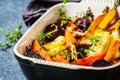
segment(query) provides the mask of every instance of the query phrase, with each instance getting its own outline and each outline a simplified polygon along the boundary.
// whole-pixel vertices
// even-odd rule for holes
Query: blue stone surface
[[[26,26],[22,18],[22,15],[25,10],[27,5],[28,5],[31,0],[1,0],[0,3],[0,26],[4,28],[4,30],[8,29],[13,30],[13,29],[18,27],[21,24],[23,26],[22,30],[22,34],[24,34],[24,32],[29,28],[27,27]],[[22,72],[18,63],[14,56],[13,49],[13,47],[3,50],[0,50],[0,80],[27,80]]]

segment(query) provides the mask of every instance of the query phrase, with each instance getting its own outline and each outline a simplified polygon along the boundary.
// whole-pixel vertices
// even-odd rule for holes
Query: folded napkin
[[[48,9],[52,6],[58,3],[62,2],[62,0],[32,0],[28,5],[25,11],[22,15],[24,21],[27,26],[31,26],[41,15],[45,13],[47,9]],[[66,0],[69,2],[79,2],[82,0]]]

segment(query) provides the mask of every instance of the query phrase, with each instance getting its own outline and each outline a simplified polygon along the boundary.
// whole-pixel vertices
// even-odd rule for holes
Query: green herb
[[[0,41],[0,48],[7,48],[12,46],[14,42],[18,41],[19,38],[21,37],[22,34],[21,34],[21,31],[20,31],[22,27],[22,25],[19,26],[15,29],[13,31],[10,31],[10,30],[4,31],[2,27],[0,27],[0,33],[1,33],[0,35],[3,37],[4,36],[5,37],[5,41]],[[4,35],[2,36],[2,35]]]
[[[65,4],[66,4],[67,0],[62,0],[62,3]]]
[[[91,46],[87,49],[84,50],[85,53],[89,53],[91,50],[91,52],[95,52],[94,48],[96,47],[98,42],[100,41],[100,37],[98,36],[92,37],[94,36],[88,36],[87,38],[91,40],[92,44],[92,46]]]
[[[70,47],[71,53],[70,51],[71,59],[71,60],[76,59],[77,59],[77,54],[79,53],[77,53],[75,45],[72,43],[71,43]]]
[[[64,50],[59,53],[59,54],[66,57],[66,60],[69,61],[71,57],[68,50]]]
[[[45,33],[40,33],[38,37],[38,40],[40,44],[41,45],[46,43],[46,39],[51,37],[53,32],[55,32],[55,30]]]
[[[76,47],[72,42],[70,45],[70,50],[64,50],[59,53],[60,55],[65,56],[67,61],[72,60],[76,60],[77,59],[77,55],[78,53],[76,49]]]
[[[64,10],[64,5],[66,4],[67,0],[61,0],[63,1],[62,4],[63,2],[62,6],[60,6],[59,10],[59,14],[61,18],[61,25],[59,26],[62,26],[68,23],[68,22],[71,18],[72,17],[67,17]]]

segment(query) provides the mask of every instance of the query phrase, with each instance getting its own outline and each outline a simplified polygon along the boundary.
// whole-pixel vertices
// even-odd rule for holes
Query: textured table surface
[[[21,24],[23,25],[22,32],[24,35],[24,32],[28,29],[24,23],[22,17],[23,16],[21,16],[29,2],[31,1],[29,0],[1,0],[0,3],[0,26],[4,27],[4,29],[9,28],[9,29],[13,29],[17,27],[19,27],[17,26]],[[0,50],[0,80],[26,80],[26,79],[21,70],[17,61],[14,56],[13,51],[13,47],[3,50]]]

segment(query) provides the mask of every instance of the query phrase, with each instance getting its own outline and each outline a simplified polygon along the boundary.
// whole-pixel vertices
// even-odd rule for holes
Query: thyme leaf
[[[11,47],[13,44],[14,43],[17,41],[18,41],[18,39],[22,36],[21,31],[22,25],[19,26],[13,30],[12,31],[10,30],[4,31],[2,27],[0,27],[0,36],[3,40],[0,41],[0,49],[5,48]],[[3,39],[3,37],[4,37],[4,38]]]
[[[94,48],[98,45],[97,44],[100,40],[100,36],[94,36],[96,37],[90,36],[86,37],[91,40],[92,44],[92,46],[91,46],[87,49],[84,50],[85,53],[94,52],[95,52]]]
[[[68,23],[68,22],[71,18],[72,17],[67,17],[64,10],[64,5],[66,4],[67,0],[62,0],[62,4],[63,2],[62,6],[60,6],[59,10],[59,14],[61,18],[61,25],[59,26],[62,26]]]
[[[43,33],[45,32],[40,33],[38,37],[38,40],[40,44],[41,45],[46,43],[46,39],[51,37],[53,32],[55,32],[55,30],[49,32]]]

